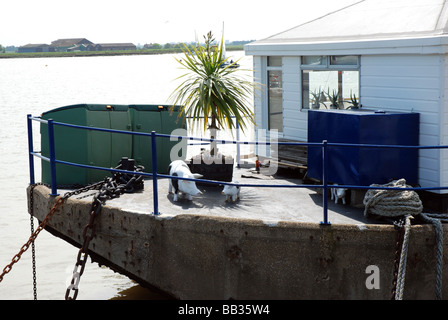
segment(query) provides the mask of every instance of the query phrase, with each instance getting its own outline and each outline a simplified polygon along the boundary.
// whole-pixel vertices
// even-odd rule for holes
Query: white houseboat
[[[419,144],[423,146],[432,145],[448,145],[448,2],[444,0],[363,0],[265,39],[245,45],[245,54],[253,56],[255,79],[263,84],[265,89],[255,94],[255,112],[257,128],[268,130],[277,129],[282,139],[306,142],[308,133],[308,112],[316,106],[313,94],[320,92],[331,93],[335,90],[339,95],[340,109],[351,106],[350,98],[356,97],[364,109],[383,110],[387,112],[415,112],[420,114],[419,127]],[[448,152],[443,149],[419,150],[418,163],[418,184],[423,187],[448,186]],[[432,190],[429,194],[437,199],[438,206],[446,212],[448,207],[447,190]],[[320,109],[330,109],[330,101],[321,93]]]

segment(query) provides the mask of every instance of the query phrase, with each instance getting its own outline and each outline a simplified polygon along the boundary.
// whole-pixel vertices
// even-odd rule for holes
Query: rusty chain
[[[34,300],[37,300],[37,287],[36,266],[35,245],[35,243],[33,240],[32,245],[32,264],[33,286],[33,292]],[[34,232],[34,188],[38,185],[36,184],[35,184],[30,187],[30,198],[29,202],[30,214],[30,224],[31,236]]]
[[[95,195],[90,211],[90,218],[88,224],[84,228],[82,236],[83,236],[84,241],[78,253],[77,259],[73,273],[72,279],[70,284],[67,288],[65,296],[65,300],[76,300],[79,290],[78,286],[80,281],[81,276],[84,271],[88,256],[88,247],[91,240],[95,235],[95,226],[94,221],[96,216],[101,212],[102,204],[99,197]],[[73,290],[73,296],[71,297],[70,295]],[[77,269],[80,268],[80,270]]]
[[[34,242],[39,234],[45,227],[51,219],[56,211],[62,206],[66,199],[74,195],[98,188],[98,186],[103,184],[103,182],[100,182],[78,189],[74,191],[65,193],[63,197],[58,197],[53,206],[39,225],[36,230],[32,233],[27,242],[23,245],[19,251],[12,259],[11,263],[5,266],[0,276],[0,283],[6,274],[10,272],[14,264],[18,262],[25,251],[27,251],[32,243]],[[43,185],[41,184],[36,184],[31,186],[30,191],[34,193],[34,188],[38,185]],[[34,197],[30,195],[30,199]],[[32,202],[31,205],[35,205]]]
[[[115,198],[126,192],[130,193],[137,189],[143,189],[143,176],[118,172],[114,172],[112,177],[105,179],[99,193],[94,198],[90,210],[90,216],[88,224],[83,228],[83,244],[79,250],[72,277],[70,284],[66,289],[65,300],[76,300],[79,290],[79,283],[85,268],[89,252],[88,248],[91,240],[95,237],[95,219],[99,214],[101,212],[102,206],[107,199]],[[142,166],[134,167],[134,161],[123,157],[122,160],[116,168],[131,171],[143,171],[144,167]],[[74,296],[70,296],[72,292]]]

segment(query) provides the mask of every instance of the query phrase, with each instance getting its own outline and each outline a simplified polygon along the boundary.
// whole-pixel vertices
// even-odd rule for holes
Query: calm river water
[[[83,103],[118,104],[167,104],[169,96],[176,86],[175,78],[183,73],[173,55],[148,55],[140,56],[13,59],[0,59],[0,126],[0,273],[28,239],[30,234],[30,220],[27,212],[26,191],[29,181],[26,115],[31,114],[36,116],[47,110],[67,105]],[[44,231],[39,234],[36,243],[37,281],[38,299],[64,299],[66,289],[72,274],[78,251],[78,249]],[[81,279],[78,300],[87,299],[161,299],[159,295],[141,287],[126,277],[93,263],[89,259]],[[0,299],[33,299],[31,247],[0,283]],[[242,57],[241,64],[244,68],[252,69],[252,57],[248,57],[242,52],[229,52],[234,59]],[[38,125],[34,124],[35,149],[39,149],[40,142]],[[40,164],[36,159],[36,181],[40,181]]]

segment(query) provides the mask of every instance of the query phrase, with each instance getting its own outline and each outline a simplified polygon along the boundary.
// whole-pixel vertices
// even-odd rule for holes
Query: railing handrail
[[[158,178],[166,178],[199,182],[211,184],[247,187],[291,188],[320,188],[324,190],[323,195],[324,221],[320,224],[328,224],[327,194],[328,188],[364,189],[391,190],[441,190],[448,189],[448,186],[430,187],[401,187],[379,186],[345,185],[327,185],[325,169],[326,162],[325,153],[325,148],[334,146],[343,147],[368,148],[384,148],[437,149],[448,148],[448,145],[419,146],[411,145],[389,145],[367,144],[335,143],[325,141],[319,142],[290,142],[278,141],[270,142],[227,140],[163,134],[154,131],[150,133],[77,125],[55,121],[51,119],[46,120],[39,117],[35,117],[27,115],[28,125],[29,159],[30,169],[30,184],[34,184],[34,165],[33,156],[38,157],[45,161],[50,162],[51,172],[51,187],[53,196],[57,196],[56,171],[55,164],[60,164],[91,169],[132,174],[136,174],[135,171],[131,171],[113,168],[108,168],[77,163],[56,159],[54,149],[54,137],[53,126],[56,125],[81,129],[114,133],[147,136],[152,138],[152,145],[153,157],[157,155],[155,139],[158,137],[167,138],[175,138],[183,140],[193,140],[215,142],[223,144],[246,145],[252,144],[257,145],[297,145],[319,147],[323,148],[323,184],[256,184],[238,183],[192,178],[187,178],[157,173],[156,166],[156,161],[152,161],[153,166],[152,173],[148,172],[138,172],[138,175],[153,177],[154,186],[154,214],[160,214],[158,210],[158,201],[157,182]],[[49,125],[50,156],[46,157],[33,150],[32,131],[31,121],[36,121]]]
[[[247,141],[234,140],[216,139],[197,137],[163,134],[155,132],[157,137],[172,138],[201,141],[216,142],[223,144],[242,144],[247,145],[251,144],[258,145],[293,145],[312,146],[321,147],[323,142],[291,142],[279,141],[269,142]],[[441,149],[448,148],[448,145],[414,146],[416,145],[397,145],[375,144],[361,144],[349,143],[327,142],[327,146],[353,147],[358,148],[390,148],[429,149]],[[77,125],[57,121],[53,121],[53,124],[63,126],[82,129],[115,133],[146,136],[150,137],[152,133],[105,128]],[[48,121],[39,117],[30,117],[30,119],[43,123],[48,123]]]

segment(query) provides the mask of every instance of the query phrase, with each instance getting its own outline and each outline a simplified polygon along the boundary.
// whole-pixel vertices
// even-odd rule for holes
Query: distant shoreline
[[[148,55],[167,54],[171,54],[182,53],[182,49],[178,48],[172,48],[170,49],[148,49],[128,50],[106,51],[90,51],[68,52],[49,52],[27,53],[4,53],[0,54],[0,59],[28,58],[41,58],[64,57],[85,57],[108,56],[133,55]],[[236,45],[234,46],[229,46],[225,49],[228,51],[233,51],[244,50],[244,45]]]

